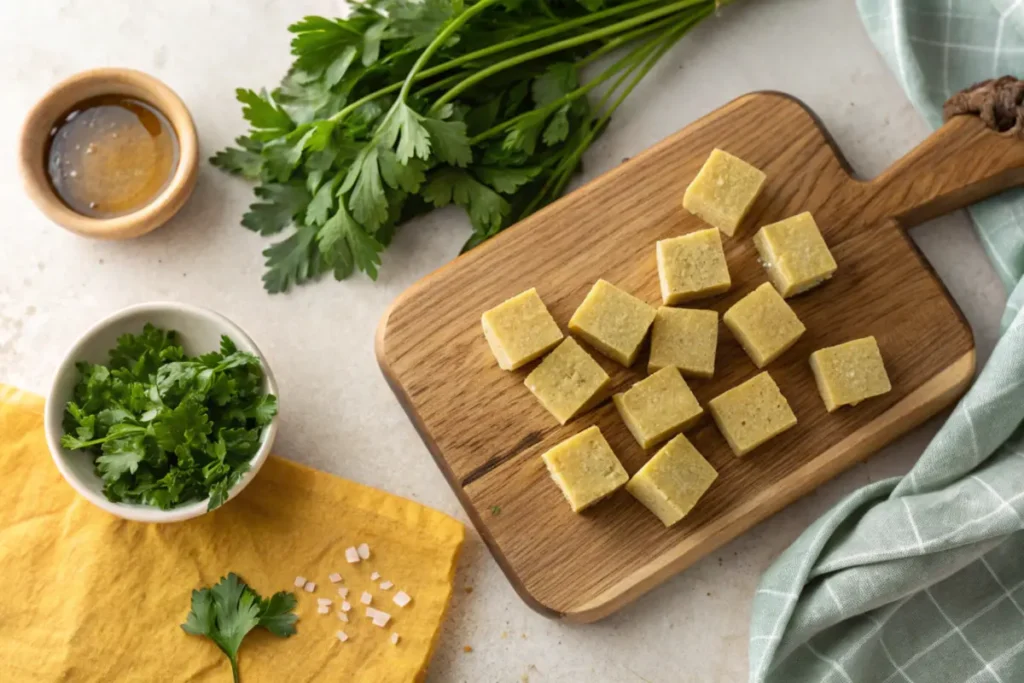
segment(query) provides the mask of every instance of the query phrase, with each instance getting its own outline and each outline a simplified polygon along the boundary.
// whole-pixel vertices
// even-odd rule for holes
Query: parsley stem
[[[663,33],[645,45],[645,52],[635,60],[626,73],[622,74],[609,90],[604,93],[594,110],[599,113],[608,101],[635,70],[644,68],[644,61],[654,52],[659,50],[659,46],[670,46],[689,28],[701,20],[709,13],[706,8],[685,17],[682,21],[677,21],[675,27]],[[647,72],[664,52],[662,49],[649,64],[643,73]],[[603,124],[592,125],[592,120],[586,124],[592,129],[598,129]],[[617,100],[620,104],[624,97]],[[634,84],[639,81],[635,79]],[[605,116],[605,120],[609,117]]]
[[[528,111],[502,122],[479,134],[470,140],[470,145],[476,145],[485,140],[498,134],[525,119],[533,117],[546,117],[564,105],[582,97],[602,83],[609,79],[632,62],[638,53],[646,49],[648,44],[645,44],[620,59],[596,78],[540,109]],[[670,17],[675,21],[679,20],[675,17]]]
[[[539,5],[544,14],[549,18],[553,20],[557,21],[558,19],[557,15],[552,11],[546,0],[539,0]]]
[[[626,88],[615,100],[610,107],[589,129],[575,149],[562,160],[534,198],[519,216],[520,220],[534,212],[542,205],[559,196],[577,168],[580,158],[606,124],[611,116],[637,85],[668,50],[691,28],[711,13],[712,8],[703,8],[633,53],[639,57],[606,92],[595,109],[600,110],[632,73],[637,72]]]
[[[423,77],[429,77],[454,67],[502,52],[507,51],[526,44],[554,36],[567,31],[622,14],[647,5],[663,2],[665,0],[634,0],[634,2],[627,3],[569,20],[559,22],[550,27],[490,46],[462,56],[423,72]],[[703,2],[708,0],[697,0]]]
[[[576,62],[577,69],[581,69],[608,53],[624,45],[645,34],[660,30],[679,21],[678,16],[670,15],[660,20],[618,36]]]
[[[519,216],[520,220],[536,211],[539,207],[551,201],[557,194],[550,192],[554,186],[562,184],[562,179],[568,167],[570,174],[577,167],[579,154],[591,145],[596,130],[589,128],[592,119],[585,124],[585,132],[580,143],[568,155],[564,156],[536,195]],[[604,94],[595,109],[600,110],[621,85],[651,53],[664,38],[664,34],[647,42],[628,56],[628,67]]]
[[[610,107],[592,127],[574,153],[568,157],[561,173],[561,177],[556,183],[553,189],[552,196],[559,196],[568,182],[582,154],[589,146],[598,132],[602,129],[616,110],[660,59],[691,28],[714,10],[708,7],[667,33],[662,43],[646,61],[640,65],[636,74],[626,88],[615,100]]]
[[[631,28],[698,4],[705,4],[707,0],[678,0],[678,1],[613,24],[523,53],[496,63],[475,73],[442,95],[430,108],[430,113],[436,113],[446,104],[477,83],[510,67],[544,56],[593,41],[606,36],[615,34],[625,29]],[[482,0],[481,4],[488,1]]]
[[[114,438],[119,438],[131,434],[145,433],[148,428],[135,425],[119,425],[120,431],[115,435],[107,434],[106,436],[76,443],[75,450],[83,449],[102,444]]]
[[[502,0],[482,0],[467,9],[447,23],[445,27],[422,52],[406,76],[398,96],[398,101],[404,102],[415,78],[438,49],[444,45],[454,33],[473,17],[487,9],[488,7]]]
[[[618,37],[575,63],[577,70],[581,69],[594,60],[644,35],[678,23],[680,18],[676,16],[669,16],[658,21],[634,30]],[[541,109],[545,116],[556,110],[562,105],[573,101],[584,95],[628,65],[639,51],[645,49],[646,44],[620,59],[594,79]],[[537,111],[528,111],[494,126],[471,139],[470,144],[475,145],[513,126],[521,120],[537,115]],[[434,85],[450,82],[455,77],[450,77]],[[422,95],[436,88],[432,86],[421,91]]]
[[[525,44],[551,37],[588,24],[631,11],[640,7],[665,1],[663,0],[637,0],[599,12],[585,15],[576,19],[562,22],[551,27],[493,45],[459,57],[419,72],[412,76],[413,81],[427,79],[468,63],[499,53],[504,52]],[[336,123],[360,107],[374,100],[400,90],[405,85],[404,81],[393,83],[366,95],[347,105],[331,116],[329,120]],[[710,0],[690,0],[682,6],[706,3]],[[621,22],[610,27],[620,27]]]
[[[422,97],[432,92],[445,89],[465,78],[465,73],[461,72],[457,72],[449,77],[442,79],[422,88],[416,92],[416,96]]]

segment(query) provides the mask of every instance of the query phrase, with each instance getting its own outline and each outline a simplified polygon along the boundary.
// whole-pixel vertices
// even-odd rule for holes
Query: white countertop
[[[194,198],[171,224],[137,241],[108,243],[78,238],[49,223],[22,193],[15,162],[17,132],[26,110],[56,81],[85,68],[108,65],[137,67],[166,81],[191,107],[205,157],[244,131],[233,89],[276,85],[289,63],[287,25],[305,14],[334,14],[341,3],[324,0],[184,0],[145,3],[127,0],[36,0],[0,2],[0,74],[5,92],[0,113],[0,354],[0,381],[42,392],[68,343],[98,318],[134,302],[171,298],[209,306],[229,316],[250,333],[270,359],[280,384],[284,418],[276,450],[288,458],[420,501],[468,521],[379,371],[373,353],[374,328],[389,302],[413,281],[453,258],[468,234],[468,222],[458,210],[438,211],[404,228],[387,252],[380,280],[325,281],[270,298],[261,288],[263,239],[238,226],[252,195],[249,185],[203,164]],[[935,420],[772,518],[614,616],[591,626],[566,625],[543,618],[522,604],[473,530],[468,535],[452,606],[431,670],[430,681],[734,682],[746,679],[749,604],[760,574],[808,524],[849,491],[874,480],[906,472],[940,422]],[[859,173],[873,176],[922,139],[928,131],[867,39],[850,0],[739,0],[715,19],[709,20],[668,54],[630,98],[586,158],[586,178],[592,178],[732,98],[752,90],[771,89],[793,93],[815,109]],[[912,234],[971,322],[982,361],[994,345],[1004,293],[966,217],[961,213],[918,228]]]

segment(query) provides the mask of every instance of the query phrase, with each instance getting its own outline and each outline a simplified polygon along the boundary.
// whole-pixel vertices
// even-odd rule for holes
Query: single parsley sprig
[[[471,248],[558,198],[579,168],[582,156],[633,88],[672,45],[723,2],[716,0],[371,0],[355,4],[345,20],[310,16],[290,26],[294,63],[279,87],[272,92],[236,91],[251,131],[211,159],[216,166],[257,182],[256,201],[242,219],[243,226],[264,235],[290,234],[266,249],[265,289],[274,294],[332,272],[339,281],[359,270],[374,279],[397,226],[411,217],[454,203],[467,211],[473,230],[463,249]],[[608,65],[584,83],[583,70],[608,56]],[[601,96],[595,105],[588,97],[600,91]]]
[[[71,400],[66,405],[61,445],[70,450],[84,450],[94,455],[96,472],[104,481],[104,493],[109,500],[147,504],[166,509],[207,497],[209,511],[224,503],[230,490],[249,469],[249,463],[261,446],[263,433],[277,412],[277,397],[263,392],[263,373],[258,357],[239,350],[227,336],[222,337],[220,350],[189,359],[174,333],[147,324],[140,335],[123,335],[109,354],[109,365],[81,362],[77,365],[80,377]]]
[[[230,660],[234,683],[239,683],[238,651],[245,636],[256,627],[262,627],[279,637],[288,637],[296,633],[295,624],[298,617],[292,612],[298,602],[292,592],[279,592],[265,600],[234,573],[230,573],[214,586],[192,591],[190,612],[181,627],[187,634],[209,637]]]

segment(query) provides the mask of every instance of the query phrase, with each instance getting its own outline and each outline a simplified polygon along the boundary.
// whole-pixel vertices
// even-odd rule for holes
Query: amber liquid
[[[82,215],[95,218],[109,218],[132,213],[151,203],[168,185],[179,163],[179,145],[174,129],[162,112],[142,100],[117,95],[92,98],[82,102],[57,122],[51,132],[47,155],[48,175],[54,191],[69,208]]]

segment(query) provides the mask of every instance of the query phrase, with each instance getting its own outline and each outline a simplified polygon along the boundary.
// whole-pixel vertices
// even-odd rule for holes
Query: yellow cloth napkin
[[[191,590],[213,584],[233,570],[265,597],[278,590],[296,590],[299,633],[282,640],[257,627],[244,641],[239,654],[242,683],[323,681],[400,682],[422,680],[452,591],[455,562],[465,535],[460,522],[410,501],[272,457],[241,495],[217,511],[186,522],[158,526],[120,520],[78,497],[52,464],[43,435],[42,398],[0,384],[0,575],[4,581],[0,606],[0,681],[144,682],[231,681],[229,662],[210,640],[185,634],[180,628],[189,610]],[[373,594],[373,605],[393,615],[385,630],[372,625],[358,599],[365,589]],[[341,598],[327,574],[342,573],[352,607],[348,624],[336,615]],[[344,560],[344,548],[368,542],[372,557],[352,566]],[[315,594],[293,589],[297,574],[317,583]],[[329,597],[336,603],[329,615],[318,615],[316,598]],[[391,602],[399,588],[414,598],[404,609]],[[386,578],[396,586],[387,592],[375,585]],[[334,634],[343,629],[351,639],[341,644]],[[392,631],[401,634],[397,647],[389,641]],[[382,575],[377,583],[368,578],[374,570]]]

